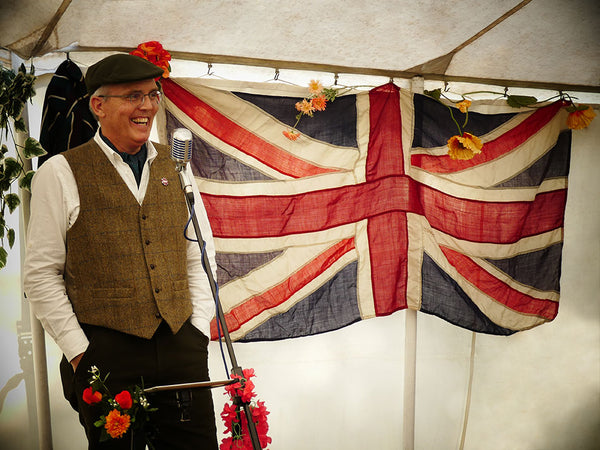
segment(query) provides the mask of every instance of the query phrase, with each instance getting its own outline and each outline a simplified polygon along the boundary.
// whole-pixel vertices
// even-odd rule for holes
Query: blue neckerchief
[[[146,144],[143,144],[139,152],[133,155],[125,152],[120,152],[100,131],[100,136],[102,139],[110,148],[121,156],[124,162],[128,164],[132,171],[136,180],[138,186],[139,186],[143,169],[147,156],[147,148]]]

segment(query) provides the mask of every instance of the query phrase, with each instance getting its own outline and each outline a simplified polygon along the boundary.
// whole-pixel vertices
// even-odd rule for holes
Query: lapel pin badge
[[[169,182],[167,178],[163,177],[162,179],[161,177],[161,182],[164,186],[168,186]]]

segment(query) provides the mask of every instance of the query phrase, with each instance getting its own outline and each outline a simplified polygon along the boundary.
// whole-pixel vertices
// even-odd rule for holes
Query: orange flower
[[[466,113],[472,102],[470,100],[466,100],[466,99],[460,102],[456,105],[462,113]]]
[[[308,115],[312,117],[313,113],[315,109],[311,102],[303,98],[302,102],[297,102],[295,106],[297,110],[304,114]]]
[[[96,391],[94,392],[92,387],[90,386],[83,391],[83,393],[82,397],[85,402],[90,405],[100,402],[102,399],[102,395],[100,392]]]
[[[315,95],[319,95],[323,89],[323,86],[321,82],[317,80],[311,80],[308,87],[310,94]]]
[[[453,136],[449,139],[447,144],[449,149],[448,154],[451,159],[468,160],[473,158],[475,154],[479,154],[483,145],[479,138],[469,133],[464,132],[462,136]]]
[[[293,141],[297,140],[300,135],[301,134],[293,130],[285,130],[281,133],[283,133],[285,137]]]
[[[590,106],[586,105],[579,105],[575,110],[569,113],[567,120],[567,125],[569,129],[577,130],[587,128],[593,119],[597,115],[594,111]]]
[[[327,99],[324,95],[320,95],[310,100],[315,110],[320,111],[324,111],[326,108]]]
[[[123,436],[129,428],[130,424],[130,416],[126,414],[121,415],[120,411],[113,409],[106,417],[106,421],[105,428],[108,434],[113,438],[119,438]]]

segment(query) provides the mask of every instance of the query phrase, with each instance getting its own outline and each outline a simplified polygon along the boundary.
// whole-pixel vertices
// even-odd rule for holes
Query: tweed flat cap
[[[140,57],[127,54],[114,54],[103,59],[89,67],[85,76],[85,82],[87,90],[90,95],[101,86],[109,84],[114,84],[132,82],[160,77],[163,73],[163,69]]]

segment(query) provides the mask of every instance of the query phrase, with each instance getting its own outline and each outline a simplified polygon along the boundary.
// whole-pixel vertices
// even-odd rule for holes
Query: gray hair
[[[104,85],[96,89],[92,95],[90,95],[90,101],[88,105],[90,111],[97,122],[99,119],[98,117],[91,106],[91,98],[94,97],[101,97],[107,95],[109,95],[109,90],[108,86]]]

